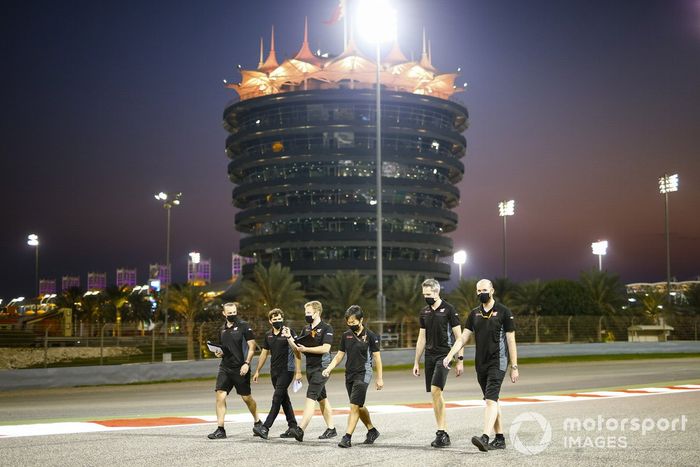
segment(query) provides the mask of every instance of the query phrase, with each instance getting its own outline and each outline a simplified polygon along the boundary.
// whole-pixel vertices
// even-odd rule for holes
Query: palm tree
[[[507,306],[509,306],[512,295],[517,288],[517,284],[514,282],[507,278],[494,278],[492,282],[494,289],[494,295],[497,300]]]
[[[76,331],[75,329],[78,322],[82,322],[85,317],[81,306],[81,302],[83,291],[79,288],[74,287],[63,291],[56,297],[55,305],[56,303],[58,310],[70,310],[71,318],[74,324],[74,328],[73,335],[75,335]]]
[[[128,305],[128,301],[129,291],[127,286],[118,287],[116,286],[109,286],[104,292],[103,312],[107,312],[115,321],[115,332],[118,337],[121,337],[121,331],[122,313]]]
[[[185,320],[185,325],[187,336],[187,360],[194,360],[194,327],[196,315],[202,311],[204,306],[204,300],[202,294],[202,287],[191,285],[193,284],[174,284],[169,291],[169,309],[173,310]]]
[[[603,271],[592,270],[581,273],[580,280],[587,294],[595,305],[600,313],[607,315],[613,315],[617,313],[625,302],[625,290],[619,276]]]
[[[375,297],[375,292],[370,289],[367,283],[369,277],[360,275],[358,271],[338,271],[335,276],[324,276],[319,280],[318,287],[318,294],[326,309],[331,310],[330,316],[337,318],[343,317],[346,309],[352,305],[359,305],[368,316],[377,309]]]
[[[402,331],[405,336],[403,343],[403,347],[410,347],[414,345],[413,338],[413,329],[417,326],[418,322],[419,311],[424,304],[421,292],[421,277],[416,275],[399,274],[388,285],[386,291],[387,309],[388,315],[394,320],[400,322]]]
[[[531,315],[536,317],[541,309],[542,303],[542,292],[544,288],[544,285],[539,279],[522,283],[511,293],[511,300],[514,311],[524,315]]]
[[[259,263],[254,266],[253,278],[244,280],[241,286],[240,301],[242,305],[254,318],[266,318],[268,311],[273,308],[280,308],[288,314],[290,310],[298,309],[305,303],[305,296],[300,283],[294,280],[294,277],[288,267],[283,267],[278,263],[272,263],[268,268]]]
[[[659,316],[662,315],[663,309],[666,303],[666,293],[651,291],[641,296],[641,301],[644,313],[647,317],[651,319],[653,323],[658,324],[659,322]]]
[[[446,296],[446,300],[454,306],[459,314],[463,319],[471,310],[479,305],[479,301],[476,292],[476,285],[479,280],[473,279],[464,279],[459,282],[455,288]]]

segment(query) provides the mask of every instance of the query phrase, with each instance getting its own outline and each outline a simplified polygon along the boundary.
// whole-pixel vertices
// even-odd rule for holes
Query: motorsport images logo
[[[511,443],[518,452],[527,455],[533,455],[538,454],[546,449],[552,441],[552,427],[546,418],[537,412],[525,412],[518,415],[513,421],[510,428],[510,439]],[[533,426],[533,421],[536,427],[533,432],[522,427],[525,423],[529,427]]]

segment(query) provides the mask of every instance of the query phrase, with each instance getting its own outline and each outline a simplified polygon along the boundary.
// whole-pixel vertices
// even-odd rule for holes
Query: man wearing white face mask
[[[510,310],[493,299],[494,289],[490,280],[482,279],[475,286],[481,305],[473,309],[468,316],[463,333],[455,343],[442,364],[447,367],[452,357],[463,348],[473,332],[475,339],[475,367],[478,381],[486,403],[483,435],[472,437],[472,443],[482,452],[506,448],[503,432],[501,410],[498,402],[502,383],[510,360],[511,368],[511,380],[514,384],[519,378],[514,319]],[[495,432],[495,438],[489,443],[490,432]]]
[[[208,435],[208,439],[226,439],[224,424],[226,409],[226,397],[234,387],[255,420],[254,426],[262,425],[257,412],[257,404],[251,395],[250,376],[250,366],[256,347],[253,331],[248,323],[240,319],[238,315],[238,303],[234,302],[224,303],[223,314],[226,320],[220,331],[220,341],[221,351],[214,352],[218,358],[222,358],[216,382],[216,411],[218,426],[216,430]]]

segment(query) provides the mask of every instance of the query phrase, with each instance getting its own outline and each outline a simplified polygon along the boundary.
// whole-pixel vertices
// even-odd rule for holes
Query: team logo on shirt
[[[312,338],[315,338],[318,332],[316,331],[318,330],[313,329],[312,331],[311,329],[311,334]]]
[[[494,311],[493,314],[493,316],[497,316],[498,312],[496,311]]]

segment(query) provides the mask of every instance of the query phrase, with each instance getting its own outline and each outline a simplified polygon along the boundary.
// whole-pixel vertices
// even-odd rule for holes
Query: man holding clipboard
[[[300,426],[289,429],[297,441],[303,442],[304,431],[307,427],[315,410],[315,405],[318,400],[327,429],[318,439],[327,439],[337,436],[337,432],[334,426],[332,416],[332,409],[326,395],[325,384],[328,378],[323,376],[322,372],[330,363],[330,350],[333,339],[333,327],[321,320],[322,304],[318,301],[312,301],[305,304],[305,319],[308,325],[304,327],[301,336],[296,339],[289,337],[288,341],[291,348],[306,355],[306,371],[308,383],[305,406],[302,420]]]
[[[254,419],[254,428],[262,424],[258,416],[256,403],[251,395],[250,378],[250,366],[256,346],[252,329],[248,323],[240,319],[237,312],[238,304],[234,302],[224,303],[223,314],[226,320],[220,331],[219,346],[212,345],[208,347],[214,350],[216,356],[222,359],[216,382],[216,412],[218,425],[216,430],[208,435],[208,439],[222,439],[226,438],[224,423],[226,411],[226,397],[234,387],[247,407]]]

